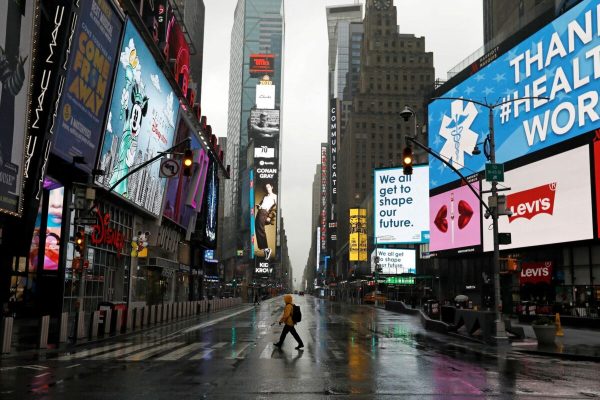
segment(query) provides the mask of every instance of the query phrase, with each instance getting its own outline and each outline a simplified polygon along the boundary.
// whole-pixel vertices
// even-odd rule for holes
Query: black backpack
[[[302,316],[300,308],[298,305],[293,304],[292,316],[292,320],[294,323],[298,323],[301,322]]]

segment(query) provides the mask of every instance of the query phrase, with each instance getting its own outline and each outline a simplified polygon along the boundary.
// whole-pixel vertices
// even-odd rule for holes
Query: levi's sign
[[[519,280],[521,285],[527,284],[528,283],[532,284],[539,283],[550,283],[552,276],[553,264],[550,260],[546,262],[523,262]]]
[[[446,93],[442,97],[464,98],[484,102],[488,99],[499,99],[500,105],[494,108],[494,119],[497,162],[503,163],[600,128],[600,102],[598,91],[600,84],[600,5],[597,0],[584,0],[533,35]],[[488,111],[465,100],[434,100],[429,106],[429,144],[433,151],[440,154],[459,170],[482,171],[486,158],[473,155],[473,149],[476,143],[481,141],[489,130]],[[430,187],[434,188],[458,179],[452,170],[443,166],[437,159],[430,157],[431,173]]]

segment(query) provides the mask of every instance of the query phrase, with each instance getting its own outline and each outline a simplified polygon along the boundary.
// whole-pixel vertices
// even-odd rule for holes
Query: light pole
[[[498,194],[497,179],[491,179],[491,190],[490,205],[485,204],[480,195],[476,193],[479,200],[486,209],[488,214],[492,217],[493,233],[493,257],[494,279],[494,300],[495,326],[496,338],[502,340],[507,339],[505,328],[502,319],[500,288],[499,236],[498,225],[498,215],[508,215],[504,211],[500,214],[498,207]],[[540,100],[550,100],[545,97],[526,97],[511,99],[493,104],[486,103],[475,100],[456,97],[435,97],[430,100],[456,100],[468,102],[479,105],[488,109],[488,124],[489,132],[487,138],[489,145],[489,151],[485,153],[491,163],[496,164],[493,111],[495,108],[511,102],[533,99]],[[462,175],[452,164],[435,153],[429,148],[416,141],[416,137],[417,133],[415,128],[415,138],[410,138],[410,141],[416,144],[451,168],[455,172],[464,179]],[[406,106],[400,114],[406,122],[411,116],[415,116],[415,126],[416,128],[416,115],[410,107]],[[474,155],[481,154],[476,145],[473,151]],[[475,192],[474,188],[469,183],[469,187]]]

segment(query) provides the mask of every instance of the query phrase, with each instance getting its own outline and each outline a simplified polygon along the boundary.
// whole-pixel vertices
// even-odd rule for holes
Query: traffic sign
[[[160,178],[170,178],[179,174],[180,168],[180,162],[177,160],[165,158],[161,161],[160,168]]]
[[[485,168],[485,177],[486,181],[491,182],[495,181],[496,182],[504,182],[504,164],[498,164],[486,163]]]

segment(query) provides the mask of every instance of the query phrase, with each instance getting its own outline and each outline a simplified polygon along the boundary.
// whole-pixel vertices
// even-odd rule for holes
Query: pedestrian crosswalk
[[[283,351],[278,349],[270,342],[241,341],[237,342],[215,342],[217,343],[157,340],[140,343],[125,342],[109,344],[66,354],[59,352],[54,359],[58,361],[70,361],[74,360],[83,361],[122,361],[129,362],[152,361],[160,362],[179,361],[226,360],[261,359],[276,359],[295,358],[300,354],[302,359],[314,362],[316,358],[342,361],[347,359],[348,351],[341,345],[335,342],[321,343],[315,347],[308,345],[304,352],[299,353],[292,349],[293,343],[287,344]],[[370,350],[366,347],[359,346],[358,350],[366,356]]]

